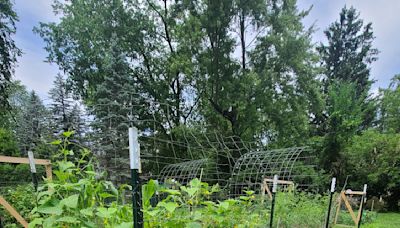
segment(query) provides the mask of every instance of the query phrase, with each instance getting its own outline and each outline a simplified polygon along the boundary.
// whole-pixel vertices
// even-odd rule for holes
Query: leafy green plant
[[[79,152],[80,157],[75,159],[74,162],[70,161],[74,154],[74,151],[68,149],[72,143],[67,139],[73,134],[66,131],[64,139],[52,143],[60,146],[60,152],[59,156],[63,160],[57,161],[54,173],[56,177],[54,181],[49,181],[39,188],[37,198],[38,206],[32,210],[32,220],[29,227],[119,227],[129,227],[128,223],[132,216],[129,206],[122,204],[121,191],[127,187],[127,185],[121,185],[118,190],[111,182],[102,179],[102,175],[98,175],[95,171],[93,162],[91,158],[91,154],[86,148],[81,148]]]
[[[29,220],[30,213],[33,207],[35,207],[35,201],[34,190],[32,184],[27,184],[23,185],[15,186],[0,189],[0,195],[4,197],[21,215],[23,217]],[[11,227],[17,227],[16,220],[0,205],[0,214],[3,220],[3,224],[4,224],[6,228]]]
[[[132,208],[130,204],[125,204],[123,198],[122,191],[129,186],[121,185],[118,189],[109,181],[104,180],[103,175],[96,172],[94,168],[94,162],[89,151],[83,148],[77,153],[69,149],[71,144],[68,140],[72,133],[64,133],[65,139],[52,143],[60,146],[60,158],[54,170],[55,180],[47,182],[39,188],[36,199],[31,200],[37,203],[30,215],[30,227],[46,228],[51,227],[120,227],[132,227]],[[252,191],[245,191],[246,195],[235,198],[229,198],[225,200],[216,200],[220,190],[218,185],[211,186],[198,179],[193,179],[186,186],[170,180],[162,184],[152,179],[142,186],[142,197],[145,228],[172,227],[194,228],[199,227],[266,227],[269,223],[271,205],[269,200],[263,200]],[[276,207],[274,225],[281,227],[319,227],[323,224],[328,200],[326,196],[301,192],[281,193],[277,193]],[[366,214],[366,222],[371,221]],[[74,154],[81,154],[78,159]]]

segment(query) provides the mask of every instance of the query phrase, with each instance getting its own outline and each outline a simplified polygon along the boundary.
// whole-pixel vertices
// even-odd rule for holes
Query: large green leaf
[[[168,212],[173,213],[175,210],[179,205],[177,203],[173,202],[161,202],[156,206],[160,206],[165,208]]]
[[[93,209],[91,208],[87,208],[80,210],[81,215],[82,214],[90,217],[93,216]]]
[[[96,215],[100,216],[98,217],[107,218],[111,218],[111,216],[117,212],[117,209],[115,208],[108,208],[100,207],[96,209],[98,210],[97,211]]]
[[[40,213],[46,214],[61,215],[63,211],[61,206],[59,205],[55,206],[47,205],[49,204],[46,204],[39,206],[37,210]]]
[[[72,224],[78,224],[81,222],[75,217],[67,216],[63,216],[55,221],[60,222]]]
[[[150,201],[151,197],[155,194],[157,188],[157,184],[156,181],[152,180],[151,179],[148,183],[142,186],[142,195],[143,203],[145,208],[149,206],[150,205]]]
[[[130,222],[124,222],[120,224],[116,226],[114,227],[116,228],[132,228],[132,223]]]
[[[60,204],[65,205],[65,206],[73,209],[77,208],[78,204],[79,196],[79,194],[76,194],[72,195],[62,200],[61,200]]]
[[[68,169],[75,167],[74,163],[73,163],[69,161],[58,161],[57,163],[59,167],[60,171],[66,171]]]
[[[184,186],[181,186],[181,190],[182,190],[187,193],[188,193],[188,194],[190,197],[194,196],[199,189],[200,188],[194,187],[190,187],[188,188]]]

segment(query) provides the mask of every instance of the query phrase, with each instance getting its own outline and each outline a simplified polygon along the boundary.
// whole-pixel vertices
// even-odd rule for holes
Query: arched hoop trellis
[[[150,101],[138,94],[138,100],[133,98],[120,104],[127,115],[107,115],[101,120],[105,123],[99,125],[99,130],[107,133],[93,139],[104,145],[102,148],[108,153],[97,152],[100,158],[100,166],[106,170],[111,176],[122,177],[130,173],[123,173],[127,166],[128,151],[122,152],[118,145],[128,145],[126,134],[128,126],[136,126],[139,130],[139,137],[142,169],[141,180],[156,179],[163,181],[167,179],[174,179],[181,183],[186,183],[192,179],[201,177],[203,181],[213,184],[217,183],[231,193],[242,194],[244,189],[250,189],[259,190],[263,178],[270,178],[277,173],[281,179],[293,180],[297,185],[305,183],[295,178],[302,176],[293,171],[297,166],[311,174],[316,170],[308,169],[302,162],[308,149],[303,147],[273,150],[268,150],[269,146],[260,135],[256,135],[252,138],[243,139],[238,136],[227,134],[223,130],[206,124],[193,117],[188,119],[184,123],[178,122],[170,116],[170,109],[169,105]],[[112,143],[103,139],[113,139]],[[312,177],[306,180],[312,182]],[[95,106],[103,107],[101,104]],[[97,125],[93,125],[95,130]]]
[[[158,179],[162,181],[169,179],[173,179],[177,181],[182,184],[186,184],[191,180],[195,178],[200,178],[204,181],[209,182],[216,182],[219,180],[218,176],[218,169],[214,161],[207,159],[200,159],[178,163],[168,165],[163,168],[160,173]]]
[[[292,147],[294,148],[278,149],[264,151],[250,152],[243,155],[239,158],[235,164],[229,184],[229,187],[232,195],[236,195],[243,194],[243,190],[253,190],[258,191],[260,190],[260,186],[264,178],[271,178],[276,174],[278,175],[280,180],[301,180],[307,174],[301,173],[304,168],[313,166],[309,162],[310,157],[309,153],[311,150],[307,147]],[[308,183],[301,182],[302,187]]]

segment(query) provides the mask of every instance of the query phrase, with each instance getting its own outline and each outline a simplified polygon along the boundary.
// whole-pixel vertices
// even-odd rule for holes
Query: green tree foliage
[[[347,160],[343,163],[348,175],[351,175],[349,179],[351,187],[360,189],[363,184],[368,183],[368,194],[380,196],[386,196],[386,200],[389,210],[399,210],[400,194],[400,171],[398,167],[400,166],[400,134],[388,133],[382,134],[375,130],[369,130],[363,132],[361,135],[353,137],[349,146],[344,149],[344,155]]]
[[[317,48],[321,56],[325,76],[323,80],[324,84],[323,89],[326,93],[329,89],[330,85],[337,82],[352,83],[356,85],[356,90],[355,97],[362,100],[363,118],[362,126],[366,128],[370,127],[374,118],[375,106],[369,95],[370,88],[373,82],[370,78],[370,64],[377,60],[378,50],[371,45],[374,39],[371,22],[365,25],[363,20],[359,18],[359,14],[355,8],[351,7],[350,8],[344,7],[341,12],[339,20],[331,24],[325,32],[326,37],[328,41],[327,45],[322,44]],[[317,122],[322,125],[320,130],[324,132],[324,114],[317,114]]]
[[[342,153],[345,147],[353,135],[359,133],[362,117],[361,102],[355,95],[355,89],[356,85],[349,83],[342,83],[331,84],[328,93],[328,98],[326,106],[328,115],[327,121],[327,132],[323,139],[323,144],[321,158],[321,163],[326,170],[331,172],[334,176],[339,177],[342,181],[346,177],[344,176],[345,172],[343,164],[347,157]]]
[[[15,129],[15,135],[17,139],[19,148],[20,146],[21,155],[26,156],[28,151],[31,150],[43,156],[48,157],[50,152],[44,144],[49,141],[51,134],[50,130],[49,113],[47,109],[38,95],[33,91],[31,91],[28,96],[24,104],[21,108],[21,111],[17,113],[16,117],[15,117],[17,125]]]
[[[383,132],[391,132],[400,133],[400,75],[397,75],[392,78],[389,88],[380,90],[380,101],[379,105],[380,111],[380,127]]]
[[[341,11],[339,20],[331,24],[325,32],[326,37],[328,41],[327,45],[321,44],[317,49],[321,56],[323,70],[324,76],[322,89],[325,102],[325,108],[320,109],[321,113],[314,113],[313,123],[315,128],[315,133],[324,137],[323,147],[321,157],[322,164],[326,171],[339,176],[345,174],[342,168],[343,156],[341,154],[349,138],[363,129],[370,127],[375,117],[375,100],[370,97],[369,92],[372,82],[370,78],[370,64],[377,59],[378,50],[372,47],[372,43],[374,39],[371,22],[364,26],[363,21],[359,18],[359,14],[353,7],[349,8],[345,7]]]
[[[112,177],[118,177],[118,180],[122,180],[130,174],[126,168],[129,160],[128,157],[129,154],[126,145],[128,144],[127,131],[129,123],[133,124],[134,114],[138,112],[134,109],[140,109],[140,106],[131,106],[137,103],[136,98],[134,85],[135,83],[125,56],[114,44],[111,51],[106,53],[106,57],[107,64],[104,70],[108,76],[97,88],[93,95],[96,101],[89,105],[90,111],[94,114],[95,118],[92,124],[93,131],[93,137],[100,147],[98,152],[101,156],[102,167],[109,171]]]
[[[157,125],[155,131],[162,135],[170,134],[170,129],[193,121],[205,123],[212,131],[217,130],[222,134],[248,140],[267,138],[271,142],[295,144],[308,132],[307,121],[309,110],[317,104],[318,92],[314,66],[316,60],[310,41],[311,31],[306,31],[300,22],[308,12],[298,12],[295,0],[283,0],[270,2],[259,0],[248,4],[242,1],[156,1],[150,0],[141,2],[117,0],[112,2],[106,1],[75,1],[70,4],[57,4],[55,9],[62,13],[62,20],[58,23],[41,24],[36,30],[46,41],[50,61],[56,62],[68,75],[76,91],[80,93],[87,103],[94,106],[102,102],[98,90],[102,88],[106,82],[112,81],[116,74],[110,74],[108,56],[112,55],[113,50],[112,45],[118,47],[127,69],[117,77],[130,81],[131,91],[137,97],[133,104],[142,104],[155,115]],[[117,116],[126,116],[126,111],[110,110]],[[241,53],[240,58],[234,55],[237,50]],[[138,108],[135,112],[147,114]],[[302,123],[294,125],[297,120]]]
[[[78,100],[74,100],[71,91],[68,87],[67,82],[61,75],[57,75],[54,82],[54,86],[49,92],[50,98],[52,101],[49,108],[48,107],[52,121],[50,123],[50,127],[56,139],[62,132],[70,131],[74,131],[74,140],[84,143],[85,134],[88,129],[85,120],[86,115],[81,104]]]
[[[28,91],[27,91],[25,86],[20,83],[22,82],[18,81],[14,81],[10,84],[9,89],[10,93],[8,94],[8,98],[9,108],[7,112],[3,112],[0,116],[0,127],[12,130],[16,128],[18,124],[16,121],[17,114],[21,112],[27,101],[29,96]]]
[[[358,97],[365,96],[369,91],[372,82],[370,78],[370,64],[377,59],[378,50],[372,47],[372,43],[374,39],[372,28],[372,23],[369,23],[364,26],[363,20],[359,18],[359,14],[354,7],[349,8],[344,7],[340,14],[340,19],[329,26],[325,33],[329,43],[326,45],[321,44],[319,48],[325,69],[326,74],[325,83],[326,88],[336,80],[342,80],[348,82],[352,82],[357,85],[356,94]]]
[[[67,131],[71,129],[71,124],[70,115],[72,107],[72,100],[70,92],[68,90],[66,82],[62,75],[58,74],[53,82],[54,86],[49,92],[50,98],[52,102],[50,106],[50,110],[52,114],[53,123],[55,127],[63,131]]]
[[[89,127],[87,123],[87,116],[86,111],[83,106],[79,103],[75,103],[72,108],[69,116],[71,125],[70,130],[74,132],[74,140],[78,140],[83,145],[86,141],[86,137],[88,133],[89,129]]]
[[[301,21],[309,12],[299,12],[296,7],[296,1],[270,1],[268,7],[268,14],[265,22],[268,26],[269,32],[258,38],[255,49],[251,53],[251,61],[258,76],[258,89],[256,92],[259,105],[257,111],[261,112],[262,123],[266,127],[262,130],[270,142],[278,141],[278,145],[286,147],[293,145],[300,145],[305,137],[309,135],[308,131],[309,114],[320,109],[321,104],[321,100],[319,92],[319,84],[315,77],[317,72],[314,65],[317,57],[312,50],[312,46],[310,41],[311,37],[312,28],[305,30]]]
[[[12,37],[15,34],[16,30],[15,24],[18,19],[17,15],[13,9],[13,3],[9,0],[1,0],[0,3],[0,109],[2,114],[5,109],[8,105],[8,98],[9,88],[11,81],[12,76],[14,72],[14,67],[17,61],[17,57],[21,55],[21,50],[17,48],[14,41]]]
[[[19,153],[18,147],[12,132],[2,128],[0,128],[0,153],[1,155],[10,156],[17,156]]]

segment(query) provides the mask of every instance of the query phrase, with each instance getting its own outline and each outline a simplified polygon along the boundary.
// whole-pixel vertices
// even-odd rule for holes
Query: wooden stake
[[[52,166],[50,163],[49,165],[45,165],[46,175],[47,178],[50,182],[52,179]]]
[[[4,198],[0,196],[0,205],[1,205],[17,220],[24,228],[28,228],[28,224],[26,220],[8,203]]]
[[[336,226],[337,222],[339,215],[341,207],[341,200],[342,202],[341,197],[342,193],[341,193],[338,198],[338,202],[339,200],[338,205],[336,212],[334,223]]]
[[[342,192],[341,196],[345,204],[345,205],[349,212],[355,224],[357,224],[358,221],[350,204],[347,199],[346,194],[345,196],[344,192]]]

